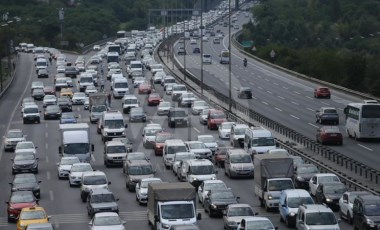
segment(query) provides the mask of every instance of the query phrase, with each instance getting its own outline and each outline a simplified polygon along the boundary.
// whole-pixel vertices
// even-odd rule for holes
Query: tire
[[[285,221],[285,225],[289,228],[293,227],[289,222],[288,218],[286,218]]]
[[[353,224],[353,220],[349,212],[347,212],[346,219],[347,217],[347,221],[349,224]]]

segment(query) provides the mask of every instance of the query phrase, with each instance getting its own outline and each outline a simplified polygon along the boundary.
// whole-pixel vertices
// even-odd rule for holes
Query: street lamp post
[[[185,39],[186,35],[186,19],[184,22],[184,34],[183,38],[184,48],[184,79],[186,82],[186,37]]]
[[[228,39],[228,47],[229,53],[228,51],[229,59],[229,67],[228,71],[229,85],[229,110],[231,113],[232,109],[232,88],[231,71],[231,61],[232,63],[231,56],[231,0],[229,0],[229,4],[228,11],[229,17],[228,34],[229,38]]]
[[[201,28],[201,40],[200,44],[201,48],[200,46],[201,52],[201,95],[203,95],[203,38],[204,34],[203,17],[203,0],[201,0],[201,10],[200,15],[201,13],[201,17],[200,20],[201,18],[200,24],[201,22],[200,30]]]
[[[60,24],[60,29],[61,33],[60,36],[60,42],[62,46],[63,44],[63,31],[64,15],[64,9],[62,8],[61,7],[58,11],[59,18]]]

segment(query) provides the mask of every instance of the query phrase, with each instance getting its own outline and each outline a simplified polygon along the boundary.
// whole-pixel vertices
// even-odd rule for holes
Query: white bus
[[[117,52],[108,52],[107,55],[107,62],[110,63],[110,62],[114,62],[118,63],[119,61],[119,53]]]
[[[355,139],[368,138],[380,138],[380,104],[358,103],[350,103],[344,110],[346,117],[346,131],[349,137],[354,137]]]
[[[230,54],[229,50],[222,50],[220,54],[220,64],[229,64],[230,60]]]

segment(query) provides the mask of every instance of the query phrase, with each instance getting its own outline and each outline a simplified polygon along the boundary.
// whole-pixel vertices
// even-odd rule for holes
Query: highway
[[[30,89],[31,81],[37,80],[34,67],[33,59],[31,54],[21,54],[19,66],[16,73],[16,78],[14,83],[0,102],[0,108],[3,113],[1,121],[1,135],[4,135],[9,128],[20,128],[28,135],[27,140],[33,141],[38,148],[37,152],[39,159],[39,170],[38,179],[42,181],[41,186],[41,196],[40,205],[45,208],[52,217],[51,222],[55,224],[56,229],[69,230],[87,229],[90,219],[87,215],[85,204],[81,202],[79,188],[70,188],[67,180],[58,180],[56,163],[59,162],[60,156],[58,152],[59,135],[58,126],[59,121],[46,121],[41,118],[41,124],[33,124],[23,125],[20,110],[20,102],[22,98],[30,96]],[[91,137],[95,146],[92,164],[95,169],[104,171],[111,182],[110,189],[119,199],[120,216],[127,221],[126,229],[148,229],[146,207],[138,205],[135,199],[135,193],[128,192],[125,186],[125,179],[121,168],[105,168],[102,161],[103,145],[100,137],[96,132],[96,126],[91,124]],[[253,179],[240,180],[226,178],[223,169],[219,169],[217,177],[225,182],[233,190],[236,195],[241,197],[240,202],[251,204],[260,215],[269,217],[275,226],[285,229],[285,225],[279,222],[279,213],[268,213],[259,207],[258,200],[254,195]],[[198,134],[213,134],[217,139],[217,132],[208,130],[205,126],[199,124],[198,116],[191,116],[191,128],[169,128],[165,117],[155,115],[155,107],[145,106],[146,95],[138,95],[135,89],[135,93],[146,110],[148,117],[148,122],[159,123],[167,130],[173,133],[176,137],[186,140],[190,139],[194,140]],[[151,150],[147,150],[142,147],[141,134],[145,123],[131,123],[127,130],[127,137],[134,141],[133,151],[142,151],[148,154],[156,170],[156,175],[164,181],[173,182],[177,180],[173,173],[163,167],[162,157],[155,157]],[[2,192],[1,199],[3,205],[10,195],[10,187],[8,183],[12,181],[11,164],[12,152],[6,152],[2,149],[0,155],[0,167],[1,179],[0,188]],[[223,229],[223,223],[219,217],[210,219],[201,206],[197,206],[202,215],[202,219],[199,223],[201,229]],[[15,229],[15,224],[7,222],[5,204],[0,211],[0,229]],[[83,110],[83,106],[74,106],[74,110],[79,117],[79,122],[89,122],[88,111]],[[47,79],[37,79],[52,85],[55,67],[50,65],[51,76]],[[112,109],[121,109],[120,100],[112,100]],[[160,85],[155,88],[160,95],[165,96]],[[75,62],[76,55],[67,55],[70,62]],[[340,228],[345,229],[350,227],[343,221]],[[228,145],[228,142],[220,141],[220,145]],[[42,112],[42,102],[37,102]],[[165,100],[170,101],[170,97],[164,96]],[[151,76],[149,71],[146,75],[147,79]],[[109,91],[109,81],[105,88]],[[213,63],[212,68],[217,66]]]
[[[318,85],[290,75],[284,72],[266,65],[248,57],[248,66],[244,68],[243,63],[244,56],[237,49],[232,46],[231,62],[232,68],[231,76],[232,86],[232,94],[234,99],[275,121],[284,124],[307,137],[315,140],[316,129],[320,126],[315,121],[315,111],[322,107],[333,107],[337,108],[340,118],[339,130],[344,134],[343,146],[329,146],[333,149],[372,168],[376,169],[380,163],[380,158],[374,155],[380,151],[380,143],[376,141],[359,142],[349,138],[345,132],[343,110],[348,103],[353,102],[360,102],[364,99],[333,89],[331,99],[314,99],[313,92]],[[214,31],[219,30],[223,31],[225,35],[220,45],[212,43],[213,36],[208,42],[203,42],[204,54],[211,54],[213,58],[213,65],[203,64],[204,83],[213,87],[228,96],[229,87],[228,70],[228,65],[224,64],[219,64],[219,56],[221,49],[228,49],[228,27],[216,25]],[[186,65],[186,69],[199,79],[201,78],[201,58],[200,54],[193,54],[193,47],[200,47],[200,39],[197,45],[191,45],[188,39],[185,46],[187,53],[186,57],[176,54],[175,58],[180,62],[182,66]],[[242,86],[249,86],[253,92],[253,99],[250,100],[237,98],[237,91]],[[243,14],[238,14],[238,20],[240,27],[250,19]],[[174,49],[176,51],[178,47],[184,45],[177,43]],[[238,31],[231,28],[231,33]]]

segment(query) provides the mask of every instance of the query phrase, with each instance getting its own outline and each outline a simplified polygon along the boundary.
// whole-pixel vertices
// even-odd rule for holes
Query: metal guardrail
[[[242,113],[248,117],[262,124],[296,142],[304,146],[308,149],[345,168],[350,171],[365,177],[367,179],[378,184],[380,180],[380,171],[369,167],[342,154],[318,143],[288,127],[265,116],[252,109],[247,107],[232,99],[232,108]],[[380,194],[380,192],[361,183],[342,173],[307,154],[293,147],[289,144],[277,139],[277,141],[282,147],[287,149],[292,155],[298,155],[310,162],[314,163],[322,171],[336,173],[348,187],[353,190],[366,190],[378,195]],[[220,105],[220,101],[227,105],[230,102],[228,97],[211,86],[204,83],[204,90],[218,98],[219,102],[214,102],[203,96],[198,93],[198,96],[209,102],[214,106],[224,110],[230,120],[236,121],[242,123],[247,123],[251,126],[254,125],[238,116],[228,111]],[[189,72],[184,70],[180,64],[174,59],[173,60],[174,65],[193,82],[197,85],[201,84],[200,80]],[[172,46],[179,36],[173,36],[164,41],[160,45],[160,47],[167,45],[168,46]],[[178,77],[176,78],[188,86],[194,92],[198,91],[185,81]],[[168,65],[167,68],[173,76],[177,76]],[[162,63],[165,63],[160,55],[158,55]]]

